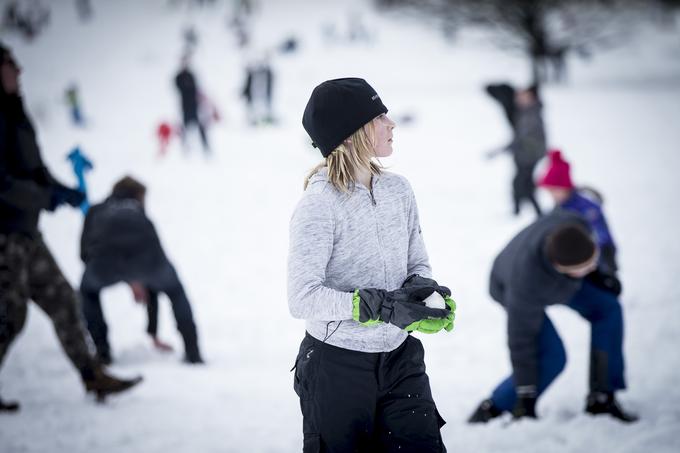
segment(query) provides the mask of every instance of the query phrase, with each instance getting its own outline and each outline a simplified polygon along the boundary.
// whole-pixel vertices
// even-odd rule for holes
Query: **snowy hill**
[[[299,53],[275,56],[277,127],[249,128],[239,96],[245,59],[228,27],[226,1],[204,10],[162,0],[95,2],[92,22],[79,23],[71,1],[54,0],[50,27],[31,44],[3,35],[23,67],[23,90],[47,164],[63,181],[76,184],[64,155],[78,143],[97,166],[87,177],[95,203],[108,196],[112,183],[128,172],[148,185],[147,209],[191,299],[207,366],[193,367],[180,364],[180,352],[166,356],[154,351],[145,333],[146,314],[121,284],[102,293],[115,361],[113,370],[121,375],[144,374],[140,387],[101,406],[85,396],[78,378],[58,346],[49,319],[32,304],[26,327],[11,349],[0,373],[2,397],[21,401],[21,413],[0,416],[0,452],[290,452],[302,449],[302,420],[290,370],[305,328],[289,315],[285,294],[288,222],[307,171],[320,160],[299,123],[312,87],[324,80],[344,76],[363,76],[375,87],[395,118],[410,114],[415,120],[395,129],[395,154],[384,163],[410,180],[418,200],[423,232],[436,279],[452,288],[458,307],[455,331],[431,336],[421,335],[434,397],[447,424],[442,431],[448,451],[595,452],[676,452],[680,446],[680,355],[680,303],[679,179],[680,157],[680,42],[671,34],[645,28],[625,47],[573,63],[570,84],[545,88],[545,113],[550,143],[563,148],[578,183],[594,185],[606,196],[605,210],[620,251],[629,389],[620,399],[643,418],[629,427],[608,419],[587,417],[582,411],[587,390],[589,326],[571,311],[557,306],[548,311],[564,341],[569,359],[567,368],[538,404],[539,420],[508,424],[507,419],[471,428],[464,419],[510,369],[503,310],[487,296],[488,271],[498,250],[534,216],[527,209],[518,219],[511,216],[509,188],[512,171],[510,159],[484,160],[484,153],[510,139],[502,113],[482,91],[482,83],[505,79],[525,83],[526,62],[499,52],[477,34],[465,34],[451,44],[425,25],[395,15],[383,16],[361,2],[262,1],[254,23],[256,48],[261,51],[294,34],[301,43]],[[173,142],[166,158],[159,158],[154,133],[160,120],[177,121],[179,104],[172,81],[182,50],[182,31],[192,24],[199,34],[194,64],[201,86],[220,109],[224,119],[209,131],[214,153],[206,159],[195,138],[188,153]],[[78,286],[82,270],[78,254],[81,212],[64,208],[40,218],[44,237],[72,285]],[[361,11],[373,39],[369,43],[324,42],[323,24],[334,23],[341,34],[351,11]],[[88,125],[84,130],[71,127],[62,94],[72,80],[79,84]],[[160,335],[181,349],[168,302],[161,299]]]

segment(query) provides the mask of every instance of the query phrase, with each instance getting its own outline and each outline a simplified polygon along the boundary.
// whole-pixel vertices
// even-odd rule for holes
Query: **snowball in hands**
[[[442,309],[446,309],[445,299],[436,291],[435,291],[424,300],[425,305],[430,308]]]

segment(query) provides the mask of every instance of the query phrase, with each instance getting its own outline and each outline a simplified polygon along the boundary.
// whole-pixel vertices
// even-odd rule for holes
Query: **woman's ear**
[[[347,145],[351,145],[352,143],[352,139],[350,138],[348,138],[343,141],[343,144]]]

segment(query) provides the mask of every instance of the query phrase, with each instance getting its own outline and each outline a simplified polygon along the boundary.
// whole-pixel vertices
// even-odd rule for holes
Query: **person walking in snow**
[[[141,379],[124,380],[110,375],[96,360],[88,349],[87,334],[82,324],[76,293],[67,281],[44,241],[38,227],[40,213],[44,210],[53,211],[63,204],[78,207],[84,199],[83,193],[64,186],[53,177],[43,163],[34,128],[24,108],[19,82],[20,68],[9,49],[0,44],[0,365],[13,341],[22,330],[26,319],[28,300],[33,300],[50,318],[62,347],[71,362],[79,372],[86,391],[96,393],[100,397],[129,389]],[[15,411],[19,409],[19,403],[4,401],[0,397],[0,411]]]
[[[536,418],[536,402],[566,366],[566,353],[560,337],[545,311],[548,305],[564,304],[578,313],[591,324],[590,367],[590,392],[586,399],[585,411],[590,414],[608,414],[624,422],[634,422],[637,417],[621,408],[614,393],[625,388],[623,346],[623,319],[622,308],[615,294],[597,287],[584,278],[597,267],[600,251],[592,236],[588,222],[577,214],[559,209],[540,218],[517,234],[494,260],[490,280],[490,294],[507,312],[507,332],[513,373],[500,383],[489,398],[482,402],[468,420],[471,423],[484,423],[509,411],[515,419],[526,417]]]
[[[65,98],[67,102],[70,112],[72,122],[74,126],[81,127],[85,125],[85,121],[83,117],[78,86],[74,82],[67,87],[65,94]]]
[[[185,347],[185,362],[195,364],[203,362],[199,349],[196,329],[190,304],[177,274],[164,252],[154,226],[145,214],[144,206],[146,187],[131,177],[124,177],[114,185],[111,195],[102,203],[91,207],[85,219],[81,240],[81,258],[85,265],[80,288],[83,312],[100,358],[105,363],[112,361],[108,337],[108,328],[103,316],[100,295],[102,289],[119,282],[130,282],[135,299],[149,303],[149,332],[156,346],[162,348],[155,336],[157,297],[160,292],[165,293],[170,299],[179,331],[183,338]]]
[[[204,124],[199,114],[200,95],[195,78],[189,67],[188,57],[182,58],[182,66],[175,78],[175,84],[180,94],[183,119],[183,128],[181,134],[182,140],[186,145],[186,133],[191,128],[196,127],[199,132],[204,151],[209,153],[210,149]]]
[[[444,422],[436,409],[425,370],[423,345],[410,332],[415,330],[430,333],[452,329],[455,306],[448,289],[431,278],[432,272],[421,233],[415,197],[405,177],[384,171],[376,159],[391,155],[394,124],[386,115],[387,109],[374,89],[362,78],[346,78],[326,81],[315,88],[304,111],[303,126],[325,159],[307,177],[304,193],[291,218],[288,266],[288,304],[293,317],[306,320],[306,333],[295,362],[294,389],[299,397],[303,419],[304,451],[362,451],[445,452],[440,432]],[[439,297],[439,308],[423,300]]]
[[[513,130],[513,141],[503,149],[512,153],[516,171],[512,184],[512,188],[515,216],[520,213],[521,205],[524,200],[529,201],[538,215],[542,213],[539,205],[535,198],[535,185],[533,177],[533,173],[537,164],[546,152],[546,139],[542,115],[542,105],[538,93],[538,87],[535,85],[523,90],[516,90],[508,84],[487,85],[486,92],[500,103]]]
[[[555,149],[548,152],[549,164],[544,173],[538,180],[538,186],[546,190],[551,196],[557,208],[575,212],[584,217],[589,223],[594,233],[596,241],[600,251],[600,257],[597,269],[585,277],[592,283],[619,296],[623,288],[617,276],[618,268],[616,257],[617,249],[612,235],[609,230],[608,224],[602,210],[602,200],[601,195],[591,188],[582,187],[576,188],[572,181],[570,173],[570,164],[564,159],[560,150]]]
[[[269,62],[269,58],[265,57],[260,61],[253,62],[246,67],[246,78],[242,92],[242,95],[246,102],[249,125],[256,126],[262,124],[272,124],[274,120],[272,109],[272,101],[274,77],[273,71]]]

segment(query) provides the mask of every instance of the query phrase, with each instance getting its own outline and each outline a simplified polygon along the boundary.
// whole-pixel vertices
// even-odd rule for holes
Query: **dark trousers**
[[[348,350],[323,343],[307,334],[303,340],[296,361],[294,388],[299,397],[303,416],[304,452],[420,452],[446,452],[439,430],[445,422],[439,414],[434,403],[425,369],[423,348],[420,341],[410,336],[396,350],[386,353],[367,353]]]
[[[95,365],[94,359],[88,348],[87,337],[83,324],[76,293],[67,281],[41,237],[33,238],[18,234],[8,234],[0,233],[0,365],[13,341],[23,328],[27,313],[28,299],[33,300],[46,314],[50,319],[63,349],[74,366],[83,374],[91,375]]]
[[[186,144],[186,134],[189,129],[195,126],[198,129],[203,147],[204,151],[209,152],[210,148],[206,134],[205,127],[200,119],[196,116],[184,116],[183,127],[181,133],[182,142]]]
[[[522,200],[528,200],[532,205],[538,216],[542,214],[540,207],[535,198],[535,183],[533,177],[534,170],[537,163],[527,164],[521,164],[515,161],[516,171],[513,181],[513,190],[514,210],[515,214],[519,214],[521,207]]]
[[[104,318],[100,298],[100,291],[106,287],[122,281],[140,281],[148,290],[153,306],[149,308],[149,314],[157,315],[157,299],[158,293],[165,293],[170,300],[178,329],[184,340],[186,354],[188,358],[199,357],[197,334],[191,307],[181,283],[174,268],[169,262],[163,267],[145,278],[135,278],[128,276],[124,279],[108,276],[104,278],[91,268],[86,268],[81,284],[80,293],[81,293],[83,313],[87,322],[87,327],[94,342],[100,357],[110,357],[110,348],[108,340],[108,327]],[[150,327],[155,328],[155,317],[149,320]]]
[[[596,287],[585,281],[581,289],[567,305],[591,323],[591,353],[589,382],[591,391],[611,392],[625,388],[623,348],[623,318],[621,305],[614,294]],[[538,356],[539,363],[538,390],[539,396],[544,392],[565,367],[567,359],[564,347],[558,334],[549,318],[545,316],[543,325],[537,339],[539,347]],[[494,391],[491,398],[495,406],[504,411],[512,411],[517,398],[513,379],[510,375]]]
[[[158,320],[158,292],[152,291],[148,291],[148,299],[146,304],[148,321],[147,328],[147,333],[152,336],[156,336],[157,332]]]

